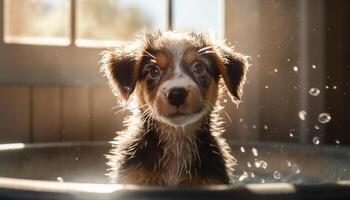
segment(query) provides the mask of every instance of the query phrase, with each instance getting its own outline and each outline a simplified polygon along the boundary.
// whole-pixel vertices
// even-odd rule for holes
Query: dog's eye
[[[161,75],[161,71],[158,66],[151,64],[150,65],[146,65],[146,71],[148,74],[148,75],[151,79],[155,79],[159,77]]]
[[[193,64],[193,68],[192,69],[193,73],[195,73],[197,75],[205,75],[206,73],[205,65],[204,64],[200,62],[197,62]]]

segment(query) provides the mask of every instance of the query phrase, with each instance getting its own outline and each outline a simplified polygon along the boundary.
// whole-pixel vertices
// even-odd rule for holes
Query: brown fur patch
[[[164,52],[159,52],[155,55],[157,63],[157,64],[160,68],[164,70],[165,69],[166,69],[170,61],[169,56]]]
[[[185,63],[189,65],[191,64],[195,61],[198,56],[198,51],[194,49],[191,49],[187,50],[184,54],[184,61],[187,62]]]

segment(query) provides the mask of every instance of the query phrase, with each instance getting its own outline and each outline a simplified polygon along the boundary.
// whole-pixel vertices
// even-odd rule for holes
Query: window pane
[[[174,8],[173,17],[174,21],[173,24],[175,30],[180,31],[189,31],[196,30],[198,31],[214,33],[215,36],[220,38],[223,37],[224,31],[224,4],[223,0],[174,0]]]
[[[168,18],[167,16],[168,0],[103,0],[77,0],[77,37],[76,44],[80,46],[113,46],[119,41],[130,40],[134,38],[137,33],[145,28],[151,29],[158,28],[162,30],[167,29],[167,22]]]
[[[68,0],[5,0],[5,31],[4,38],[5,42],[10,43],[38,44],[53,45],[68,45],[69,43],[70,1]]]

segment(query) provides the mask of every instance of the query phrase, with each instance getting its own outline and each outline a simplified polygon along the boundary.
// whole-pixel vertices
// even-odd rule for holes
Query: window
[[[168,25],[167,12],[167,0],[154,0],[150,1],[136,0],[109,0],[105,1],[95,0],[77,0],[77,35],[76,44],[79,46],[107,46],[114,45],[116,41],[125,40],[129,40],[135,37],[135,34],[146,28],[166,30]]]
[[[136,33],[146,28],[165,30],[168,28],[168,0],[154,0],[150,1],[134,0],[78,0],[74,1],[68,0],[5,0],[5,4],[4,8],[5,12],[5,27],[4,42],[9,43],[34,44],[41,45],[69,45],[72,38],[77,46],[91,46],[95,47],[102,46],[113,46],[119,41],[129,40],[135,37]],[[75,35],[71,35],[73,28]],[[76,17],[72,18],[73,14]]]
[[[190,0],[192,1],[184,0],[176,0],[173,7],[174,29],[180,31],[195,30],[199,31],[208,32],[219,38],[223,38],[224,34],[224,0]]]
[[[5,0],[4,8],[5,12],[5,22],[4,39],[6,43],[40,44],[51,45],[69,45],[70,4],[70,1],[66,0]]]
[[[142,30],[152,30],[156,29],[167,30],[172,23],[174,30],[181,31],[195,30],[212,32],[217,37],[223,37],[223,8],[224,0],[215,1],[209,0],[196,0],[192,1],[178,0],[151,0],[149,1],[137,0],[34,0],[5,0],[4,11],[4,22],[5,26],[4,41],[8,43],[33,44],[40,45],[59,45],[66,46],[70,44],[86,47],[102,47],[115,46],[119,41],[132,40]],[[169,12],[172,16],[169,19]]]

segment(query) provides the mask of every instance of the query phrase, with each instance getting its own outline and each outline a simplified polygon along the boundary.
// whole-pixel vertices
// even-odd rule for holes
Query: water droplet
[[[300,174],[301,170],[300,170],[298,165],[297,164],[293,164],[291,167],[293,173],[298,174]]]
[[[340,144],[340,142],[337,138],[335,141],[336,144]]]
[[[242,145],[240,148],[240,151],[243,153],[245,153],[245,149]]]
[[[264,169],[266,169],[268,165],[266,161],[262,160],[260,162],[260,166]]]
[[[250,175],[253,179],[255,176],[256,175],[252,172],[251,171]]]
[[[223,102],[226,103],[229,101],[226,99],[224,99]]]
[[[252,153],[255,157],[258,156],[258,152],[256,148],[253,147],[251,151],[252,151]]]
[[[318,118],[319,122],[323,123],[327,123],[331,120],[331,116],[327,113],[322,113],[320,114],[319,114]]]
[[[268,89],[270,87],[267,85],[265,85],[265,89]]]
[[[243,122],[243,119],[241,118],[240,117],[239,122]]]
[[[329,89],[329,86],[327,85],[325,85],[325,89]]]
[[[294,72],[298,72],[298,67],[296,66],[294,66],[293,69]]]
[[[275,67],[274,72],[277,73],[278,71],[277,67],[276,69]]]
[[[259,54],[256,56],[259,58],[262,56]]]
[[[242,175],[239,177],[239,181],[242,181],[248,178],[248,174],[245,170]]]
[[[316,69],[316,65],[312,65],[312,68],[315,69]]]
[[[274,171],[273,173],[273,177],[276,179],[281,179],[281,173],[278,171]]]
[[[298,115],[301,120],[305,120],[306,119],[306,115],[307,115],[306,111],[303,110],[299,112]]]
[[[266,182],[264,178],[262,178],[261,181],[261,183],[265,183]]]
[[[292,166],[290,161],[287,160],[286,163],[287,166],[290,167]]]
[[[317,125],[316,125],[313,127],[317,130],[319,130],[321,128]]]
[[[64,179],[61,177],[57,177],[57,181],[60,182],[64,182]]]
[[[320,144],[320,140],[319,137],[316,136],[315,138],[314,136],[312,140],[315,145],[316,145]]]
[[[320,90],[316,88],[312,88],[309,90],[309,94],[313,96],[318,96],[320,94]]]
[[[257,128],[256,125],[252,125],[252,128],[255,129]]]
[[[287,61],[288,62],[290,62],[292,60],[288,58]]]
[[[268,128],[268,127],[265,123],[264,128],[266,131]]]
[[[257,159],[256,161],[255,159],[254,164],[256,168],[260,168],[261,164]]]
[[[334,84],[333,89],[337,89],[337,86],[335,85]]]
[[[251,164],[248,160],[247,165],[248,166],[246,167],[251,168]]]
[[[80,159],[77,157],[75,157],[75,160],[78,161]]]
[[[291,137],[294,137],[294,134],[293,133],[289,133],[290,138]]]

